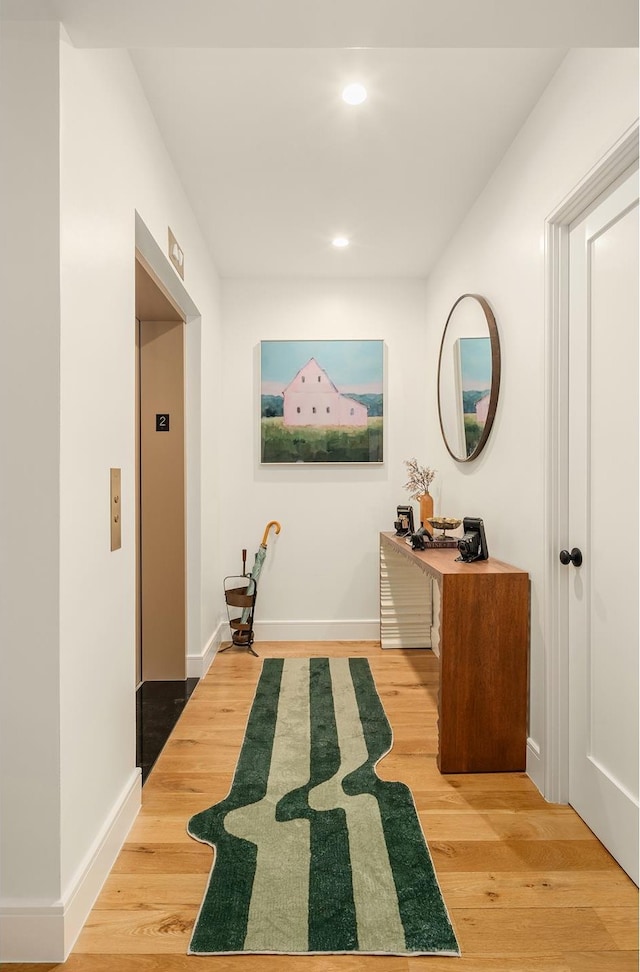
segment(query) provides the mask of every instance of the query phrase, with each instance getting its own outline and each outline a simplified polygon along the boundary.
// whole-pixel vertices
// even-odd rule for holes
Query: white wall
[[[54,24],[26,25],[6,24],[1,33],[0,86],[2,130],[13,135],[2,139],[2,209],[0,218],[3,246],[0,260],[3,346],[0,358],[1,445],[2,537],[0,544],[0,818],[3,830],[0,857],[0,893],[7,902],[18,902],[33,889],[33,874],[37,868],[40,898],[54,898],[59,893],[60,769],[59,735],[56,725],[59,709],[59,380],[60,338],[59,278],[59,184],[58,27]]]
[[[241,570],[241,548],[248,548],[250,565],[268,520],[280,520],[283,530],[277,538],[272,531],[260,583],[256,613],[258,637],[273,639],[379,637],[378,580],[378,531],[393,529],[396,505],[409,502],[403,460],[415,455],[423,462],[432,461],[435,433],[425,433],[425,387],[434,382],[435,364],[422,359],[418,351],[424,344],[424,282],[419,280],[335,280],[222,281],[225,371],[223,381],[223,450],[226,466],[222,490],[222,554],[225,573],[232,574]],[[259,344],[261,340],[320,339],[383,339],[388,360],[385,402],[385,460],[383,465],[276,466],[259,464]]]
[[[544,497],[546,462],[544,414],[545,376],[545,271],[544,239],[545,219],[637,118],[637,50],[575,50],[569,54],[483,192],[450,243],[427,282],[426,327],[421,351],[426,360],[435,360],[446,317],[456,298],[467,291],[485,295],[495,312],[502,348],[502,382],[495,424],[488,444],[478,461],[462,466],[449,457],[439,439],[436,403],[431,393],[423,403],[426,436],[435,445],[430,458],[442,472],[442,506],[445,513],[483,516],[491,554],[529,571],[532,580],[531,635],[530,773],[541,787],[545,757],[544,720],[545,712],[544,681],[545,669],[543,572],[547,549],[544,527]]]
[[[12,511],[8,599],[11,606],[7,638],[9,705],[2,713],[3,739],[10,741],[3,767],[3,866],[2,885],[3,959],[60,959],[72,944],[139,802],[139,771],[135,766],[135,693],[134,392],[136,211],[164,253],[170,224],[186,254],[185,286],[201,316],[187,323],[190,540],[188,550],[190,653],[202,652],[213,635],[221,613],[222,596],[211,597],[211,577],[221,575],[217,536],[218,484],[218,424],[213,407],[218,395],[221,349],[217,274],[163,144],[126,52],[76,50],[51,28],[16,26],[9,64],[13,128],[24,136],[24,159],[12,159],[13,222],[29,221],[28,232],[20,235],[10,307],[15,325],[10,345],[10,408],[14,418],[8,459],[15,472],[6,508]],[[122,468],[122,549],[109,550],[109,468]],[[206,380],[201,382],[201,359],[206,358]]]
[[[216,275],[198,228],[167,155],[126,52],[76,50],[66,43],[62,49],[61,92],[62,107],[62,228],[61,589],[63,809],[63,888],[73,875],[114,798],[125,786],[135,764],[134,711],[134,269],[133,254],[136,211],[164,251],[169,224],[186,253],[185,286],[202,315],[201,332],[209,382],[220,366]],[[122,466],[122,550],[110,553],[108,538],[108,467]],[[216,508],[215,433],[210,409],[202,413],[202,464],[206,478],[201,492],[209,508]],[[209,567],[216,564],[215,536],[206,535],[201,543]],[[204,616],[204,629],[194,635],[203,642],[213,634],[212,618]],[[100,766],[94,786],[86,788],[86,767]],[[199,566],[190,561],[188,571],[200,575]],[[188,552],[199,557],[198,544]]]

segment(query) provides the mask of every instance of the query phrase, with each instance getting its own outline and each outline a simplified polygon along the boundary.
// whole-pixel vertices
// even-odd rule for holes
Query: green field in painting
[[[304,426],[284,427],[282,417],[261,419],[261,459],[263,463],[309,463],[332,462],[382,462],[383,452],[383,417],[369,418],[367,427],[341,427],[337,426],[321,427]]]
[[[464,425],[466,449],[467,456],[471,455],[478,445],[484,428],[478,422],[475,413],[464,415]]]

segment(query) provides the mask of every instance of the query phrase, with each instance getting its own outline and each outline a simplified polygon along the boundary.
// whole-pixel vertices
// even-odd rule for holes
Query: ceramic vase
[[[434,516],[434,509],[433,498],[429,492],[427,492],[418,497],[420,513],[419,514],[419,518],[422,525],[429,529],[431,529],[429,522],[429,518]]]

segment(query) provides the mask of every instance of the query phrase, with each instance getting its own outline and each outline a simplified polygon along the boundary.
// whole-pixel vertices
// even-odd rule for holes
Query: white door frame
[[[201,314],[173,267],[137,212],[135,216],[135,248],[161,284],[185,320],[185,519],[186,649],[186,677],[201,677],[206,671],[202,654],[201,623],[201,412]]]
[[[615,185],[639,158],[637,121],[545,220],[545,430],[546,452],[544,518],[546,544],[544,574],[545,706],[545,728],[544,797],[551,802],[568,803],[569,763],[568,591],[569,575],[559,564],[558,553],[563,548],[571,549],[571,538],[567,535],[569,502],[568,473],[568,277],[569,224],[587,212],[606,189]]]

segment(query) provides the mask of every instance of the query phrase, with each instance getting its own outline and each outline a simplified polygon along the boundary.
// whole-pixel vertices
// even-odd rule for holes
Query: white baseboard
[[[61,904],[38,904],[26,901],[22,904],[6,904],[0,901],[0,964],[9,963],[23,963],[64,962],[67,956],[64,944],[64,910]]]
[[[373,640],[378,641],[380,637],[380,623],[378,617],[374,620],[308,621],[256,621],[254,628],[256,641],[350,641]]]
[[[380,623],[378,618],[370,621],[354,620],[330,621],[257,621],[254,627],[255,641],[324,641],[339,640],[343,641],[380,640]],[[205,646],[200,654],[187,654],[187,677],[204,678],[220,646],[231,639],[227,621],[222,621]]]
[[[219,648],[225,632],[226,625],[221,622],[216,629],[203,649],[200,654],[188,654],[186,660],[186,673],[188,678],[203,678],[206,674],[212,663],[216,653]]]
[[[136,768],[119,796],[95,841],[60,900],[56,901],[0,899],[0,961],[18,963],[65,962],[112,867],[140,808],[141,800],[141,771]]]
[[[540,747],[536,741],[529,736],[527,739],[526,764],[526,770],[527,774],[532,780],[541,793],[544,794],[544,770]]]

